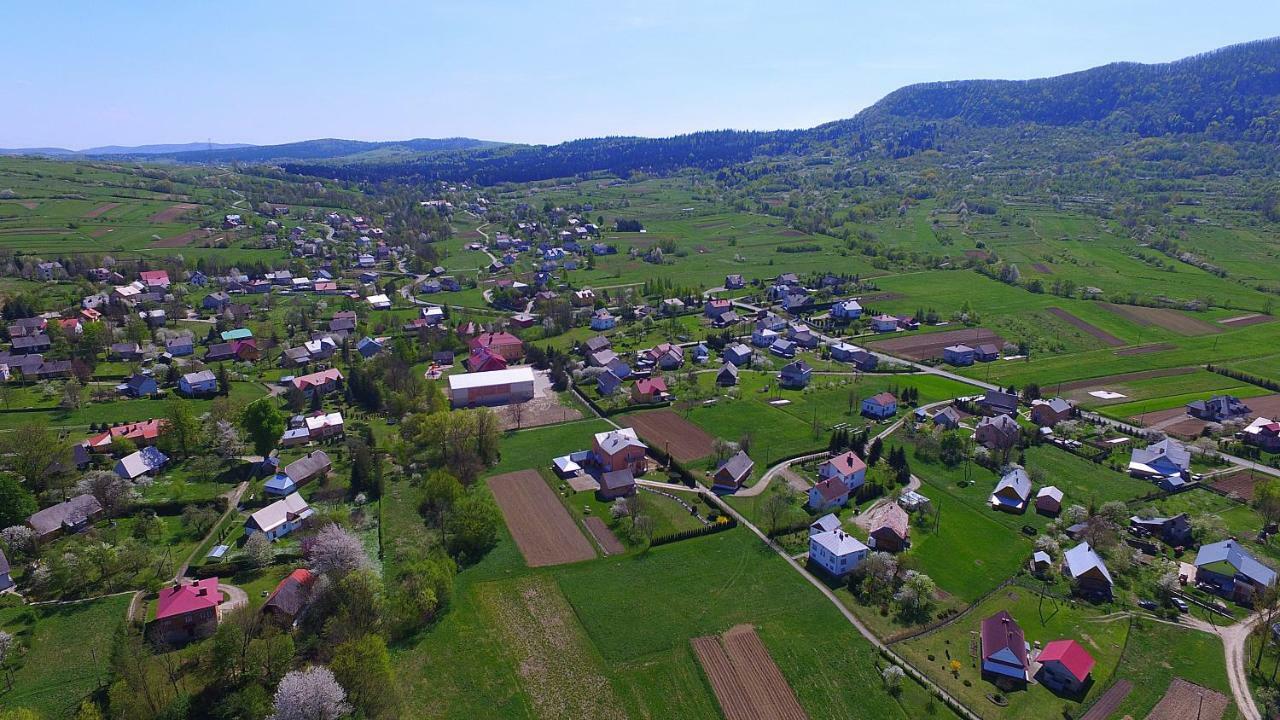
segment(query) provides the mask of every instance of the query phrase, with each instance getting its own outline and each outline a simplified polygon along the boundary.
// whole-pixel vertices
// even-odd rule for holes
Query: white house
[[[252,514],[245,524],[246,537],[260,531],[273,541],[284,536],[301,526],[303,522],[313,514],[313,510],[299,494],[295,493],[273,503]]]
[[[386,310],[391,308],[392,304],[387,295],[383,294],[378,294],[366,297],[366,301],[372,309],[379,310]]]
[[[869,551],[868,547],[856,538],[837,528],[811,535],[809,541],[809,559],[835,577],[843,577],[853,571],[866,557]]]

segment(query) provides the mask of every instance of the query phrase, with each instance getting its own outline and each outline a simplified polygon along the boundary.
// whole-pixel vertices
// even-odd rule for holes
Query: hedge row
[[[1280,392],[1280,382],[1232,369],[1215,366],[1209,363],[1206,367],[1209,371],[1267,389],[1273,392]]]
[[[698,528],[670,534],[656,537],[650,542],[650,546],[654,547],[679,541],[713,534],[738,527],[738,521],[730,515],[727,522],[715,522],[709,525]]]

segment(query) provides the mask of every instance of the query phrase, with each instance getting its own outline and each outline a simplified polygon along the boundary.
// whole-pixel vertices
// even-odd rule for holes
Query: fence
[[[679,541],[713,534],[738,527],[737,519],[730,515],[726,522],[717,522],[698,528],[656,537],[650,542],[650,546],[654,547]]]

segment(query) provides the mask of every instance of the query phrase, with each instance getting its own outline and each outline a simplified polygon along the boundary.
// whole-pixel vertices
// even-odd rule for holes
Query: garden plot
[[[523,470],[490,478],[487,482],[502,512],[514,539],[529,566],[534,567],[575,562],[595,558],[596,553],[553,491],[535,470]]]

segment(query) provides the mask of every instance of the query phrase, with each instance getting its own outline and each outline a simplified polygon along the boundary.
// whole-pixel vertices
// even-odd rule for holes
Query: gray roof
[[[299,484],[312,478],[318,473],[323,471],[332,464],[325,451],[316,450],[290,463],[285,467],[284,472],[290,479]]]
[[[11,568],[10,564],[2,549],[0,549],[0,575],[6,574],[10,572]]]
[[[740,479],[750,472],[754,465],[754,463],[746,453],[740,450],[733,456],[726,461],[717,471],[723,470],[729,473],[735,480]]]
[[[998,493],[1005,488],[1011,488],[1016,492],[1017,496],[1025,500],[1030,497],[1031,489],[1031,482],[1025,470],[1018,466],[1003,476],[995,488],[994,493]]]
[[[216,376],[212,371],[208,369],[184,375],[182,379],[192,386],[203,382],[216,382]]]
[[[1067,569],[1073,578],[1077,578],[1095,567],[1099,569],[1109,584],[1113,584],[1112,578],[1104,563],[1086,541],[1064,552],[1064,558]]]
[[[612,490],[634,486],[635,484],[634,476],[629,468],[625,468],[618,470],[605,473],[601,476],[599,483],[602,489],[607,490]]]
[[[72,498],[64,502],[39,511],[29,517],[28,524],[40,535],[45,535],[57,531],[65,524],[74,524],[79,522],[84,518],[102,512],[102,507],[94,495],[84,494]]]
[[[1198,552],[1194,564],[1199,567],[1223,561],[1234,567],[1237,573],[1261,585],[1270,586],[1276,582],[1276,572],[1257,560],[1236,541],[1230,539],[1202,546]]]
[[[1162,457],[1166,457],[1178,467],[1185,470],[1190,467],[1190,452],[1180,443],[1174,440],[1166,438],[1166,439],[1143,448],[1134,449],[1131,454],[1131,462],[1146,465]]]

